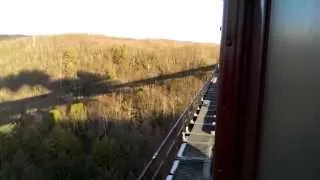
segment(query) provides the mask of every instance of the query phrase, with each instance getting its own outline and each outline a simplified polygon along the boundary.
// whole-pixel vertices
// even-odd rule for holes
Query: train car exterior
[[[319,125],[320,115],[320,78],[319,74],[320,64],[320,15],[319,11],[320,3],[316,0],[295,1],[289,0],[225,0],[222,32],[221,51],[221,62],[218,101],[218,107],[214,163],[214,180],[277,180],[288,179],[293,180],[297,179],[312,180],[320,179],[320,143],[317,139],[320,135]]]

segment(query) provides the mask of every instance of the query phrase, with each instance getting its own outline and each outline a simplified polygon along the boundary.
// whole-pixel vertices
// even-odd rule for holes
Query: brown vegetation
[[[63,35],[50,37],[24,38],[0,42],[0,66],[4,68],[0,72],[0,178],[13,179],[19,179],[31,173],[37,179],[135,179],[144,164],[167,131],[169,126],[179,115],[202,85],[204,80],[210,72],[211,65],[217,63],[218,51],[218,46],[209,44],[199,44],[160,40],[137,40],[108,38],[101,36],[75,35]],[[14,120],[14,125],[5,124]]]

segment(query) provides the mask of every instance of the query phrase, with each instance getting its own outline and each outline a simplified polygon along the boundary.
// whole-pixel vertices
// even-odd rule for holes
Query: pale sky
[[[38,35],[73,33],[103,34],[108,36],[138,38],[159,38],[189,41],[203,42],[220,43],[220,29],[222,14],[222,0],[0,0],[0,34],[15,34]]]

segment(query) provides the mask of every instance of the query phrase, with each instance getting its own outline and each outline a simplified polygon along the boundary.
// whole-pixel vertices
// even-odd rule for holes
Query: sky
[[[162,39],[168,39],[188,41],[216,43],[220,43],[220,28],[222,20],[222,0],[0,0],[0,34],[50,35],[53,34],[76,33],[103,34],[108,36],[121,37],[125,37],[141,39],[149,38]]]

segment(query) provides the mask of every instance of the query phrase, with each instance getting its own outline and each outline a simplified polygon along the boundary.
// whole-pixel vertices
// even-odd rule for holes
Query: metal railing
[[[177,145],[181,139],[180,137],[183,129],[186,125],[193,117],[194,113],[201,104],[201,100],[208,88],[211,80],[215,75],[216,77],[217,66],[215,66],[211,76],[207,80],[203,87],[198,91],[193,100],[189,105],[183,112],[175,123],[170,130],[167,135],[163,140],[149,162],[148,162],[138,178],[138,180],[147,180],[160,179],[164,179],[165,176],[171,165],[171,158],[175,158],[175,153],[173,154],[177,149]]]

